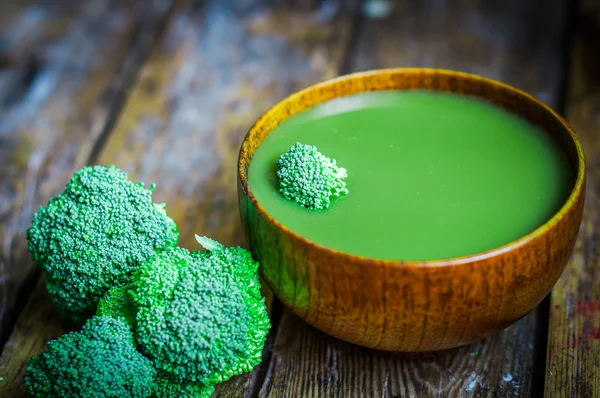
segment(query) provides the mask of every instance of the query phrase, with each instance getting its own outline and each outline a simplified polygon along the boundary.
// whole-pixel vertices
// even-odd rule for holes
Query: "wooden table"
[[[28,359],[69,328],[53,308],[26,251],[25,231],[36,208],[60,190],[73,172],[87,163],[115,164],[130,173],[131,179],[158,183],[155,199],[168,202],[169,213],[180,225],[183,246],[194,247],[194,233],[206,234],[227,244],[243,244],[236,202],[236,159],[241,140],[257,115],[292,91],[338,74],[381,67],[424,66],[458,69],[498,79],[528,91],[566,115],[581,138],[586,151],[589,173],[586,209],[581,232],[570,264],[548,299],[518,323],[485,341],[450,351],[426,355],[382,354],[341,342],[306,325],[268,295],[273,326],[260,367],[219,386],[215,395],[237,397],[381,397],[462,396],[519,397],[546,395],[550,397],[600,397],[600,280],[597,276],[600,253],[600,2],[593,0],[438,0],[397,2],[392,14],[380,15],[354,2],[308,1],[209,0],[202,2],[158,0],[152,1],[89,0],[79,1],[3,0],[0,7],[0,346],[4,346],[0,362],[0,397],[24,396],[23,375]]]

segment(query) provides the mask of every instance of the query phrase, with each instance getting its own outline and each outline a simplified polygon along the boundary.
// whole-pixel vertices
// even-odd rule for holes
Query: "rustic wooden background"
[[[587,155],[589,178],[583,226],[571,263],[549,298],[518,323],[491,338],[469,346],[440,353],[419,355],[377,353],[333,339],[305,324],[269,296],[273,326],[260,367],[219,386],[215,395],[227,397],[530,397],[600,397],[600,280],[597,276],[600,251],[600,4],[597,0],[451,0],[395,1],[392,12],[378,12],[377,1],[295,0],[122,1],[118,0],[0,0],[0,348],[0,397],[19,397],[25,394],[22,378],[28,359],[42,350],[47,342],[69,329],[52,307],[26,250],[25,232],[36,209],[61,189],[72,173],[86,163],[116,164],[130,173],[131,179],[158,183],[154,198],[168,202],[168,211],[180,226],[183,246],[194,247],[193,233],[206,234],[226,243],[243,245],[236,202],[236,157],[243,136],[258,115],[287,94],[312,83],[344,73],[381,67],[424,66],[456,69],[491,77],[527,90],[567,116],[580,137]]]

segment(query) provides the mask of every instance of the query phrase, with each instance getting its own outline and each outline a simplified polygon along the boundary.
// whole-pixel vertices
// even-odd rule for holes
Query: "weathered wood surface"
[[[371,21],[364,15],[355,25],[353,11],[341,10],[339,1],[225,1],[181,2],[121,108],[120,101],[171,2],[144,2],[143,13],[129,2],[95,0],[72,7],[45,6],[64,17],[46,20],[46,14],[30,14],[28,4],[39,4],[33,0],[15,5],[0,4],[0,159],[0,234],[2,249],[0,283],[10,279],[14,287],[0,290],[12,298],[30,270],[23,233],[36,206],[60,189],[72,171],[89,160],[95,163],[114,163],[128,171],[133,179],[158,183],[154,198],[168,203],[167,210],[180,225],[183,246],[194,248],[193,233],[209,235],[227,244],[242,244],[236,200],[235,165],[240,141],[254,119],[270,105],[293,90],[340,73],[376,67],[405,66],[432,66],[465,70],[506,81],[531,92],[555,107],[559,104],[566,0],[534,1],[433,0],[426,2],[398,2],[391,16]],[[325,336],[285,310],[277,332],[266,346],[264,363],[253,372],[236,378],[218,387],[217,396],[387,396],[527,396],[541,393],[538,377],[543,370],[545,315],[534,311],[514,326],[480,343],[435,355],[405,356],[374,352]],[[22,377],[28,359],[43,349],[45,343],[66,330],[39,284],[25,307],[0,359],[0,396],[15,397],[24,395]],[[18,35],[4,34],[14,21],[32,24]],[[585,253],[588,276],[593,262],[593,248],[579,246],[580,253]],[[2,128],[6,114],[15,126],[6,134]],[[596,105],[588,98],[579,109],[585,113]],[[17,267],[27,270],[17,277],[5,271]],[[47,95],[27,106],[39,90]],[[69,45],[51,46],[62,39]],[[597,146],[589,128],[592,147]],[[119,22],[107,23],[109,16]]]
[[[570,76],[570,89],[567,97],[566,116],[580,138],[586,155],[588,177],[585,207],[582,226],[572,259],[552,293],[551,299],[545,392],[548,397],[600,397],[600,271],[599,267],[600,243],[600,92],[600,3],[593,0],[585,0],[580,2],[575,19],[575,27]]]
[[[0,160],[1,168],[0,178],[0,347],[6,341],[18,310],[22,308],[27,296],[22,294],[27,281],[32,281],[32,266],[26,248],[25,231],[37,206],[46,203],[50,196],[62,188],[72,172],[86,162],[97,139],[102,135],[114,112],[132,74],[147,50],[161,18],[165,18],[170,2],[155,2],[149,6],[143,1],[126,2],[101,0],[92,2],[69,1],[57,2],[31,1],[17,1],[0,2]]]
[[[286,312],[282,320],[271,362],[259,396],[289,397],[293,396],[334,397],[421,397],[434,396],[441,397],[464,396],[531,396],[530,385],[524,384],[524,375],[531,371],[525,366],[532,366],[528,362],[519,358],[515,353],[520,351],[527,355],[533,351],[533,344],[522,321],[515,326],[512,333],[500,333],[487,340],[458,349],[435,354],[398,354],[373,351],[349,344],[331,337],[310,327],[290,312]]]
[[[313,82],[334,76],[339,69],[349,37],[351,14],[336,9],[336,4],[312,5],[308,3],[285,2],[275,5],[266,1],[213,1],[188,3],[174,12],[158,44],[141,70],[119,117],[100,151],[91,159],[96,164],[115,164],[129,172],[131,179],[157,183],[154,200],[167,202],[167,210],[180,226],[182,247],[197,248],[193,234],[205,234],[226,244],[243,244],[236,199],[237,154],[243,137],[255,119],[271,105],[289,93]],[[0,373],[6,380],[0,384],[0,396],[18,397],[24,394],[22,378],[28,358],[42,350],[46,341],[64,332],[60,319],[49,303],[43,287],[39,286],[19,320],[0,360]],[[264,369],[258,367],[255,372],[238,377],[218,387],[216,396],[252,396],[262,381]],[[265,354],[265,365],[269,361],[271,341]]]
[[[543,357],[546,351],[544,342],[546,315],[535,310],[512,327],[486,340],[469,346],[424,357],[395,357],[360,348],[329,337],[308,326],[287,311],[280,325],[270,365],[260,395],[267,397],[314,396],[355,397],[418,397],[487,396],[520,397],[540,394],[543,388]],[[349,71],[394,66],[425,66],[464,70],[501,80],[530,92],[553,106],[557,106],[562,76],[561,60],[566,11],[566,1],[476,1],[472,0],[452,1],[437,0],[425,2],[398,2],[392,14],[383,19],[362,21],[362,27],[347,64]]]

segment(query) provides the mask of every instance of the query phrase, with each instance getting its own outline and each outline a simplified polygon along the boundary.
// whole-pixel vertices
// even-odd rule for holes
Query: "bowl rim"
[[[563,117],[556,112],[549,106],[531,94],[505,83],[489,78],[469,73],[446,69],[418,68],[387,68],[364,71],[343,75],[313,84],[291,94],[280,100],[263,113],[251,127],[242,142],[238,158],[238,180],[244,193],[261,216],[281,232],[306,245],[334,256],[366,263],[374,263],[380,266],[405,267],[409,266],[424,267],[441,267],[479,262],[496,257],[519,248],[533,240],[545,234],[559,223],[573,207],[582,194],[586,176],[585,157],[583,149],[574,131]],[[298,234],[280,223],[264,209],[253,194],[248,185],[247,175],[243,170],[243,160],[246,149],[246,143],[253,132],[280,107],[297,101],[304,95],[337,82],[341,82],[364,77],[374,77],[384,74],[414,74],[423,73],[454,76],[464,79],[474,80],[512,92],[523,97],[541,107],[561,124],[567,131],[576,149],[578,157],[577,165],[578,169],[574,185],[568,197],[558,211],[549,219],[531,232],[501,246],[488,250],[463,256],[430,260],[404,260],[384,259],[353,254],[325,246]],[[337,96],[311,106],[315,106],[339,97]],[[248,168],[252,157],[248,156]]]

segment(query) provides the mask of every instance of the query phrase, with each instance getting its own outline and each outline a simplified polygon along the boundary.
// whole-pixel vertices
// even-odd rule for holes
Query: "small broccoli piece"
[[[309,209],[324,209],[329,207],[332,196],[336,197],[349,192],[343,179],[347,177],[346,169],[337,166],[336,161],[325,156],[319,152],[315,146],[305,145],[297,142],[277,160],[279,185],[280,192],[288,199],[296,202]]]
[[[26,370],[25,381],[30,397],[148,397],[152,392],[154,379],[156,372],[150,360],[137,351],[134,345],[133,333],[127,323],[114,317],[96,316],[87,321],[80,331],[69,333],[49,342],[46,351],[31,359]]]
[[[181,248],[170,248],[149,260],[133,274],[131,286],[112,292],[100,303],[99,310],[108,315],[131,318],[130,314],[135,313],[135,337],[139,350],[152,360],[158,372],[155,394],[161,397],[184,396],[210,396],[215,385],[241,373],[249,371],[262,360],[262,351],[270,325],[257,274],[258,265],[246,250],[239,248],[228,248],[207,238],[198,238],[209,250],[205,252],[191,251]],[[123,304],[127,309],[118,308]]]
[[[86,167],[75,173],[63,192],[51,199],[46,207],[40,207],[27,233],[32,258],[45,273],[45,283],[54,304],[71,320],[81,320],[94,313],[99,300],[113,286],[127,283],[134,270],[160,250],[177,244],[178,234],[174,221],[167,216],[164,206],[152,203],[151,195],[153,186],[146,190],[142,183],[136,184],[128,180],[127,174],[114,167]]]

